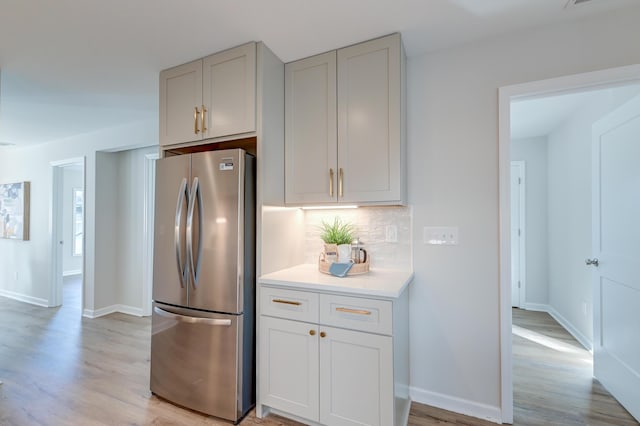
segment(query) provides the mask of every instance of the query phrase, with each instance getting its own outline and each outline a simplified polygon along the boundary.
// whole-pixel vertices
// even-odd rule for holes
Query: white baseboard
[[[553,307],[547,304],[527,303],[524,309],[534,311],[546,312],[550,315],[564,328],[587,350],[592,351],[592,341],[585,336]]]
[[[577,340],[583,347],[589,351],[592,351],[592,341],[585,336],[576,328],[565,318],[556,310],[550,306],[548,312],[551,316]]]
[[[143,312],[141,308],[134,307],[126,305],[119,304],[115,304],[107,307],[101,308],[96,310],[84,309],[83,316],[92,319],[118,312],[134,316],[143,317]]]
[[[70,270],[68,271],[63,271],[63,276],[69,276],[80,275],[82,274],[82,270]]]
[[[420,403],[449,411],[497,423],[502,423],[501,407],[487,405],[480,403],[434,392],[414,387],[410,387],[410,394],[411,400]]]
[[[532,303],[525,303],[524,309],[526,310],[544,312],[549,312],[550,308],[548,304]]]
[[[49,307],[49,303],[47,299],[38,298],[11,291],[5,290],[0,289],[0,296],[2,296],[15,300],[43,307]]]

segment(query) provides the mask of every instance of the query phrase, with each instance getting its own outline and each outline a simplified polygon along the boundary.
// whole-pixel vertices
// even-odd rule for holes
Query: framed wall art
[[[29,217],[30,195],[30,182],[20,182],[14,183],[0,184],[0,238],[22,240],[29,240]]]

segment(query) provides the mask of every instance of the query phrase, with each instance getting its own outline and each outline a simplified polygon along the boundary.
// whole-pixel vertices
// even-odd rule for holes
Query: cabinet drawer
[[[318,309],[319,303],[318,298],[318,294],[300,291],[261,286],[261,296],[260,301],[261,311],[261,315],[265,315],[308,322],[317,323],[319,318]]]
[[[320,324],[375,333],[390,335],[392,334],[392,301],[375,300],[371,299],[323,294],[320,297]]]

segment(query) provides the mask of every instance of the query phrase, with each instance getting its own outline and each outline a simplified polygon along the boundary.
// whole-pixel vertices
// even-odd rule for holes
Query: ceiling
[[[397,31],[401,32],[408,57],[521,29],[574,20],[634,4],[639,0],[592,0],[579,6],[566,7],[567,0],[212,0],[0,0],[0,143],[22,145],[35,144],[142,120],[157,120],[158,71],[252,40],[264,41],[282,60],[286,62]]]
[[[609,99],[616,99],[621,103],[640,93],[640,84],[627,84],[620,86],[603,88],[529,99],[516,100],[511,102],[510,124],[511,139],[520,139],[547,136],[563,124],[582,108],[589,107],[600,101],[605,96]]]

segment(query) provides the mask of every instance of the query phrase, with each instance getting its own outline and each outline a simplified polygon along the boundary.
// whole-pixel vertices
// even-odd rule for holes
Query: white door
[[[511,161],[510,188],[510,212],[511,234],[511,272],[512,294],[512,307],[524,307],[525,301],[525,282],[524,278],[525,264],[524,232],[525,228],[524,215],[525,195],[524,191],[525,165],[524,161]]]
[[[315,421],[319,420],[319,368],[318,325],[270,317],[260,316],[260,341],[259,345],[260,363],[260,399],[264,405],[287,412],[305,419]]]
[[[376,426],[394,425],[393,368],[392,337],[322,326],[320,338],[320,423],[328,425],[345,426],[365,425]]]
[[[594,375],[635,418],[640,420],[640,216],[640,96],[628,102],[593,125],[593,179],[592,183],[593,241],[593,259],[589,259],[593,269],[594,285]]]

